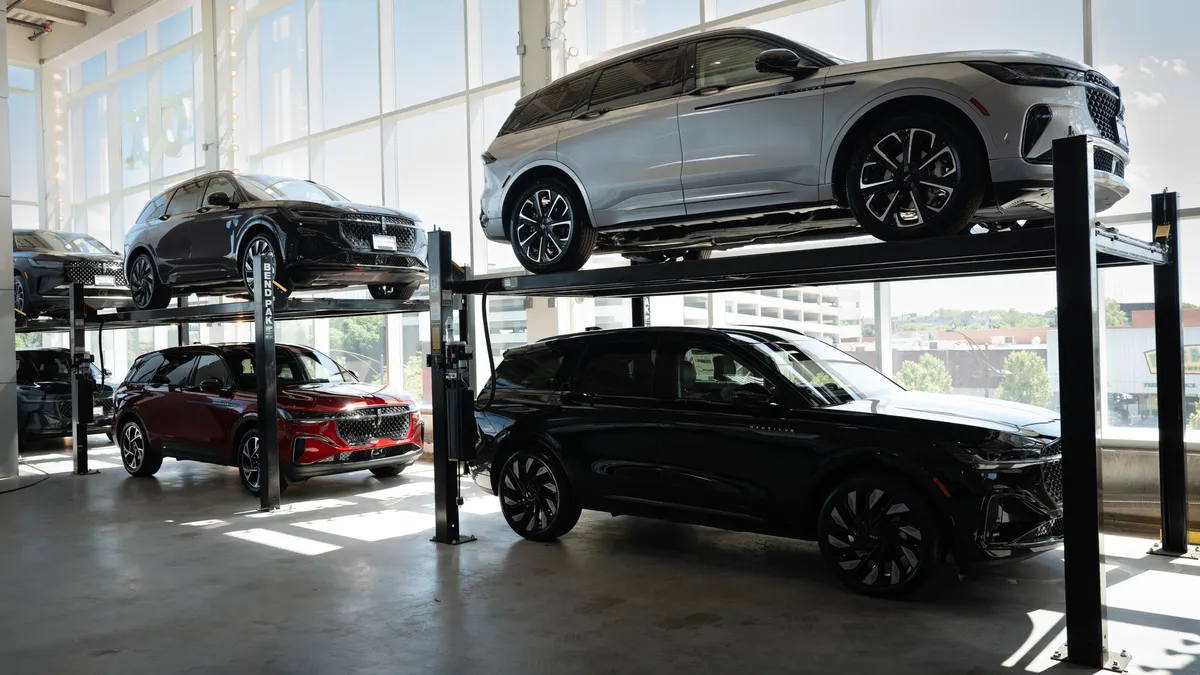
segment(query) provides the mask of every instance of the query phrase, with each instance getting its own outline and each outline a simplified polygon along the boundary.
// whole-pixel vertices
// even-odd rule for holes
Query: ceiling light
[[[579,55],[579,51],[577,47],[571,45],[567,51],[568,57],[576,57]]]

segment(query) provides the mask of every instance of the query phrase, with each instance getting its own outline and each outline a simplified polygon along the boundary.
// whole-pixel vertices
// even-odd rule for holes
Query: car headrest
[[[690,362],[684,361],[680,363],[680,385],[683,390],[688,390],[695,384],[696,378],[696,372],[694,364]]]

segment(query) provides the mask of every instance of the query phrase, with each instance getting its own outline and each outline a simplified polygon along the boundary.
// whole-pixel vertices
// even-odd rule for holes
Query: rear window
[[[548,350],[541,350],[534,353],[527,353],[504,359],[497,367],[495,375],[495,386],[499,388],[541,390],[551,390],[555,388],[557,374],[561,366],[563,357]]]
[[[152,354],[144,355],[135,361],[126,377],[126,382],[132,384],[145,384],[149,382],[164,360],[163,356],[157,352]]]
[[[565,119],[578,105],[586,87],[591,78],[591,74],[584,76],[576,77],[566,81],[549,85],[522,106],[514,110],[502,128],[500,136],[551,121]]]
[[[605,68],[602,72],[592,92],[590,105],[594,106],[607,103],[618,105],[633,105],[667,98],[672,95],[678,52],[677,48],[672,48],[663,51],[643,56]]]

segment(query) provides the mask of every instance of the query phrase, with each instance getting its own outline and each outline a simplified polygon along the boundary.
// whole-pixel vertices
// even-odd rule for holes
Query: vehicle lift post
[[[470,344],[469,297],[448,290],[449,284],[465,276],[465,271],[454,264],[451,258],[451,237],[449,232],[441,230],[429,233],[430,352],[426,362],[431,371],[433,410],[432,422],[434,439],[435,527],[433,542],[454,545],[475,541],[475,536],[461,534],[459,508],[462,503],[459,481],[465,462],[473,458],[475,443],[474,398],[470,378],[472,354]],[[455,310],[460,312],[460,324],[455,326]],[[449,339],[455,327],[457,340]]]
[[[95,384],[91,368],[92,358],[85,350],[85,330],[87,314],[85,287],[82,283],[72,283],[69,290],[69,328],[71,363],[71,387],[73,462],[75,475],[85,475],[99,473],[95,470],[89,470],[88,445],[88,432],[93,419],[93,401]]]
[[[278,428],[276,358],[274,312],[275,298],[274,289],[275,271],[273,262],[256,255],[253,260],[254,271],[255,351],[259,445],[259,482],[260,510],[268,512],[280,510],[280,472],[277,434]]]

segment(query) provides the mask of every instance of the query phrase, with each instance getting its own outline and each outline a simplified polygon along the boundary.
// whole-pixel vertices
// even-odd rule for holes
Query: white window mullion
[[[320,0],[306,0],[307,52],[307,83],[309,116],[308,123],[308,133],[312,134],[324,130],[322,101],[323,97],[322,81]]]

